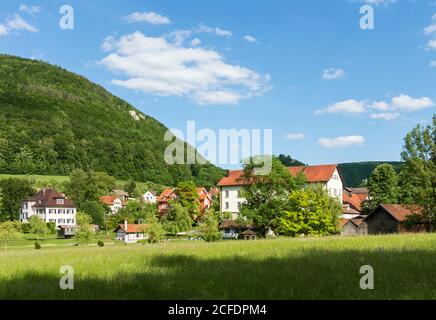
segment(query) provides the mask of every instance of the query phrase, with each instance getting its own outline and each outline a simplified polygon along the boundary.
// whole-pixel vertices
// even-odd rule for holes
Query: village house
[[[156,191],[148,191],[144,193],[142,197],[144,201],[145,202],[149,204],[155,204],[157,201],[157,195]]]
[[[176,188],[167,188],[161,193],[157,199],[158,207],[159,214],[162,216],[168,210],[170,206],[170,202],[176,200],[178,196]],[[200,205],[200,212],[203,213],[210,207],[212,203],[212,199],[209,194],[205,188],[196,188],[197,193]]]
[[[219,229],[221,230],[223,239],[238,239],[243,232],[250,228],[250,226],[243,225],[238,222],[234,220],[225,220],[220,224]]]
[[[320,184],[325,188],[330,196],[335,198],[342,204],[342,194],[343,186],[341,177],[337,169],[337,165],[319,165],[317,166],[305,166],[289,167],[288,169],[292,176],[296,177],[299,173],[303,173],[310,184]],[[220,208],[221,212],[228,212],[232,214],[232,219],[237,219],[239,214],[241,205],[246,201],[241,195],[241,191],[243,184],[242,178],[243,170],[231,170],[226,177],[222,178],[218,184],[220,191]]]
[[[20,222],[28,222],[31,216],[36,215],[45,222],[50,223],[56,223],[56,228],[61,225],[72,226],[76,226],[76,208],[73,202],[66,197],[64,193],[60,193],[53,189],[43,189],[31,197],[25,198],[22,202],[20,216]]]
[[[129,193],[126,192],[126,191],[118,189],[113,189],[112,191],[113,195],[114,195],[120,199],[122,200],[120,201],[127,202],[129,199]]]
[[[108,206],[111,211],[112,214],[116,214],[118,211],[126,206],[126,202],[117,196],[113,195],[114,196],[110,195],[111,196],[101,196],[100,198],[100,202],[105,205]]]
[[[364,222],[366,226],[368,234],[382,234],[393,233],[416,232],[425,232],[425,226],[418,223],[413,223],[413,218],[419,215],[421,208],[418,206],[391,204],[382,204],[365,218]]]
[[[129,224],[125,220],[124,224],[120,224],[114,231],[116,234],[116,239],[122,241],[126,243],[135,243],[141,240],[146,240],[147,238],[144,234],[144,230],[147,225],[145,224]]]

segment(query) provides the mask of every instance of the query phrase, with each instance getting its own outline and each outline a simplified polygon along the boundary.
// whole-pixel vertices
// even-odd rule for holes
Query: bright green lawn
[[[187,241],[162,243],[157,245],[112,245],[101,248],[95,246],[81,247],[58,246],[54,247],[43,246],[42,250],[12,248],[7,252],[0,252],[0,299],[160,299],[376,299],[436,299],[436,234],[404,235],[358,237],[354,238],[336,237],[301,239],[286,239],[208,243]],[[63,265],[71,265],[75,271],[75,290],[64,291],[59,289],[59,268]],[[371,265],[375,272],[375,290],[362,290],[359,286],[360,275],[359,270],[362,265]]]

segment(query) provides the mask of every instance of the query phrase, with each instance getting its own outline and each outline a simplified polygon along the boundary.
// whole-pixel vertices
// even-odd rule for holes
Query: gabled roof
[[[382,204],[374,210],[366,219],[370,217],[381,208],[385,210],[387,212],[395,219],[400,222],[402,222],[406,221],[408,216],[413,215],[419,214],[422,210],[423,209],[419,206],[415,205],[410,205],[390,204]]]
[[[248,228],[251,226],[247,225],[243,225],[239,223],[235,220],[224,220],[219,227],[219,229],[225,229],[242,228]]]
[[[119,189],[115,189],[111,190],[114,191],[112,192],[119,196],[128,197],[129,195],[126,191]]]
[[[52,207],[59,208],[75,208],[74,203],[70,200],[62,193],[60,193],[53,189],[43,189],[34,195],[23,200],[36,203],[32,207],[39,208],[47,208],[45,207],[52,208]],[[65,203],[61,204],[56,203],[56,199],[63,199]]]
[[[145,224],[127,224],[127,229],[126,229],[124,224],[120,224],[115,230],[114,232],[116,232],[120,229],[121,229],[126,233],[133,233],[144,232],[144,228],[149,225]]]
[[[349,204],[351,208],[360,212],[362,211],[361,204],[362,206],[362,200],[357,194],[346,192],[348,191],[344,191],[342,195],[342,199],[344,204]]]
[[[201,187],[197,187],[199,188],[196,188],[197,193],[199,197],[200,201],[205,200],[207,197],[211,202],[212,200],[212,199],[210,195],[206,189]]]
[[[157,201],[162,202],[164,202],[168,201],[168,197],[177,189],[174,188],[167,188],[158,196]]]
[[[332,165],[327,165],[305,166],[300,166],[288,167],[289,172],[295,177],[301,172],[305,175],[308,183],[317,183],[328,182],[331,178],[338,166],[334,164]],[[244,170],[230,170],[228,176],[224,177],[219,181],[218,186],[238,186],[243,185],[242,176]]]
[[[100,202],[107,205],[113,205],[114,201],[118,199],[118,200],[123,201],[117,196],[101,196],[100,198]],[[124,203],[123,204],[124,206]]]

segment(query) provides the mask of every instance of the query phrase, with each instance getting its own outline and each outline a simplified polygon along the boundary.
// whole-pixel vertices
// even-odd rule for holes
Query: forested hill
[[[364,180],[368,178],[374,169],[379,165],[386,163],[391,164],[398,173],[402,164],[401,162],[357,162],[355,163],[345,163],[339,164],[338,169],[341,175],[343,180],[344,186],[349,187],[358,187]]]
[[[46,63],[4,55],[0,56],[0,173],[18,174],[66,175],[74,168],[92,169],[96,171],[104,171],[120,179],[134,179],[138,181],[151,181],[165,185],[173,185],[179,181],[193,179],[199,185],[209,186],[215,183],[226,173],[212,164],[202,165],[167,165],[164,161],[164,151],[169,142],[164,141],[165,126],[149,116],[143,114],[121,99],[116,97],[100,86],[89,81],[83,77]]]

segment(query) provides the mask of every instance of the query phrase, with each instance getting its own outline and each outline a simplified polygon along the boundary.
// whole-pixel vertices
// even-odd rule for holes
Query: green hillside
[[[401,162],[358,162],[354,163],[345,163],[339,164],[338,169],[341,175],[343,180],[344,186],[349,187],[358,187],[364,180],[368,178],[374,169],[379,165],[386,163],[390,164],[394,167],[397,172],[399,171],[402,164]]]
[[[123,100],[114,96],[103,88],[80,76],[46,63],[4,55],[0,56],[0,174],[68,175],[73,168],[92,169],[96,171],[104,171],[119,179],[125,180],[150,181],[165,185],[173,185],[179,181],[194,179],[198,185],[212,185],[224,175],[224,171],[211,164],[203,165],[167,165],[163,158],[165,149],[169,142],[164,141],[165,126],[149,116],[143,114]]]

